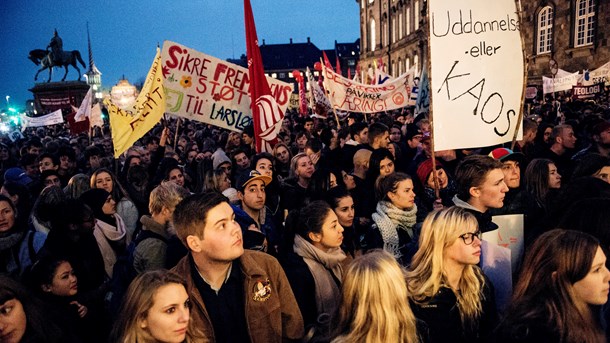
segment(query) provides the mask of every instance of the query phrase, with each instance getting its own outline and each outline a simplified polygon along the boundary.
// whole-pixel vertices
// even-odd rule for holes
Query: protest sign
[[[582,100],[592,98],[594,98],[596,95],[603,94],[604,90],[604,84],[605,83],[601,82],[596,84],[587,86],[572,86],[572,98],[575,100]]]
[[[515,272],[515,268],[519,265],[524,253],[524,219],[523,214],[513,214],[511,215],[502,215],[493,217],[493,222],[498,225],[499,229],[489,232],[483,233],[483,239],[494,243],[500,246],[511,249],[511,261],[512,271]]]
[[[408,72],[393,80],[388,80],[380,85],[368,85],[355,82],[336,73],[323,66],[324,85],[329,95],[329,99],[333,108],[351,112],[374,113],[401,108],[407,106],[411,93],[411,85],[413,82],[414,73]]]
[[[22,128],[31,127],[36,127],[52,125],[56,124],[60,124],[64,122],[61,108],[49,114],[37,117],[29,117],[25,115],[21,115]]]
[[[560,91],[570,90],[573,86],[577,85],[580,76],[581,75],[577,72],[560,77],[551,78],[542,76],[543,82],[543,94],[547,94]]]
[[[436,151],[465,148],[489,146],[503,143],[511,140],[515,131],[521,108],[524,85],[524,58],[517,11],[514,0],[495,0],[492,7],[487,0],[465,0],[459,1],[429,0],[430,56],[431,67],[430,84]],[[522,135],[520,131],[516,139],[521,139]]]
[[[582,85],[587,86],[593,85],[599,83],[603,83],[606,85],[610,85],[610,62],[609,62],[592,71],[585,71],[583,74]]]
[[[162,62],[165,88],[167,96],[167,105],[166,112],[182,117],[210,124],[235,131],[240,131],[246,126],[252,123],[249,92],[250,82],[248,69],[208,55],[171,41],[164,41],[162,55]],[[282,111],[286,111],[293,89],[293,85],[268,77],[267,78],[272,94]]]

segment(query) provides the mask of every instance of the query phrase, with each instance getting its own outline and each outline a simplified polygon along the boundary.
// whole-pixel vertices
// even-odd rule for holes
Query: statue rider
[[[47,45],[47,50],[50,48],[49,56],[54,65],[57,65],[61,63],[60,58],[61,58],[61,54],[63,50],[63,42],[61,38],[60,38],[56,29],[55,29],[53,38],[51,40],[48,46]]]

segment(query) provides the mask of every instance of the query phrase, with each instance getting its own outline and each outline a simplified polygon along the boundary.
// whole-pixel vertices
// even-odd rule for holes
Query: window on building
[[[398,75],[402,75],[403,73],[403,65],[401,59],[402,58],[399,58],[397,63],[398,65]]]
[[[370,51],[375,51],[376,47],[376,30],[375,19],[371,19],[370,24],[370,33],[369,31],[370,37]]]
[[[398,39],[402,39],[404,35],[403,24],[403,14],[401,11],[398,16]]]
[[[387,21],[384,21],[382,25],[381,37],[382,47],[388,45],[388,34]]]
[[[411,31],[411,19],[410,15],[411,15],[410,11],[410,7],[407,7],[406,12],[406,34],[407,36],[410,35]]]
[[[405,60],[405,70],[407,70],[407,72],[410,68],[410,58],[407,57]]]
[[[594,32],[595,15],[594,0],[578,0],[576,4],[575,37],[574,42],[576,47],[593,44]]]
[[[361,0],[361,9],[364,9],[365,7],[365,0]]]
[[[392,43],[394,43],[396,42],[397,34],[397,24],[396,17],[394,17],[392,21]]]
[[[420,15],[419,0],[415,0],[414,5],[414,17],[415,15],[414,22],[414,29],[416,30],[420,29],[419,28]]]
[[[374,0],[370,0],[368,1],[369,3],[370,4],[374,3]]]
[[[286,78],[285,73],[280,73],[280,78],[285,78],[285,76]],[[289,72],[288,75],[289,78],[293,78],[293,73],[291,72]]]
[[[537,53],[542,54],[551,52],[552,47],[553,35],[553,8],[550,6],[546,6],[539,12],[538,17],[538,32]]]
[[[418,59],[419,61],[418,55],[414,55],[413,62],[413,66],[414,66],[416,71],[419,71],[419,63]]]

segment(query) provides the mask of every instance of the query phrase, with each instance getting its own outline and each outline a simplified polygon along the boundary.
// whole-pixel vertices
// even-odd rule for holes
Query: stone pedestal
[[[80,81],[67,81],[65,82],[37,83],[33,88],[29,89],[34,94],[34,106],[38,116],[47,114],[61,108],[65,116],[72,112],[71,106],[79,107],[90,87],[86,82]]]

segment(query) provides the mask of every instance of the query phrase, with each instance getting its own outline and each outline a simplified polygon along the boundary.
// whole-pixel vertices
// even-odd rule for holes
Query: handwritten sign
[[[520,33],[520,25],[514,0],[495,0],[492,6],[487,0],[463,0],[459,1],[429,0],[430,59],[431,63],[430,91],[432,98],[433,122],[435,133],[435,151],[488,146],[510,141],[517,126],[517,120],[521,106],[524,83],[524,62]],[[517,139],[522,139],[521,129]]]
[[[162,55],[162,65],[164,78],[164,85],[167,96],[167,105],[166,112],[182,117],[210,124],[235,131],[240,131],[246,126],[252,123],[252,119],[250,105],[251,101],[248,93],[250,84],[248,69],[208,55],[171,41],[164,41]],[[289,104],[293,86],[287,83],[267,77],[271,92],[281,109],[285,112]]]
[[[407,106],[411,96],[411,88],[414,76],[413,72],[408,72],[395,79],[386,81],[380,85],[370,85],[359,83],[344,77],[323,66],[324,84],[327,91],[333,108],[350,112],[374,113],[401,108]]]
[[[22,126],[23,128],[30,127],[35,127],[46,126],[63,123],[64,121],[61,108],[51,113],[42,116],[36,117],[30,117],[25,115],[21,115]]]
[[[547,94],[555,92],[569,90],[578,83],[580,75],[578,72],[567,74],[566,76],[551,78],[542,76],[543,82],[543,94]]]

